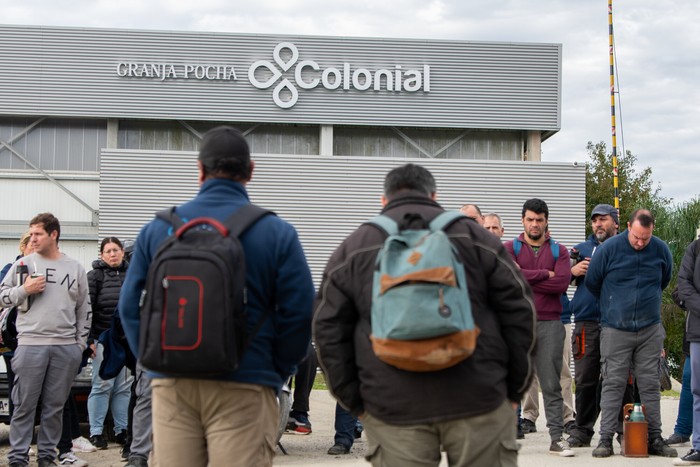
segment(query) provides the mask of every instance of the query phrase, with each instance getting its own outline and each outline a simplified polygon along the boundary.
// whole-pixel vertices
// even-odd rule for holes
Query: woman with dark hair
[[[110,402],[116,442],[122,445],[126,444],[128,410],[132,377],[125,366],[115,378],[106,380],[99,377],[99,370],[103,357],[103,346],[98,341],[100,334],[109,328],[117,303],[128,264],[124,259],[124,249],[121,241],[115,237],[107,237],[102,240],[100,247],[100,258],[92,263],[93,269],[87,274],[92,308],[92,324],[89,340],[93,353],[93,369],[92,388],[88,400],[88,411],[90,426],[90,441],[97,449],[107,449],[107,441],[103,435],[104,422]]]

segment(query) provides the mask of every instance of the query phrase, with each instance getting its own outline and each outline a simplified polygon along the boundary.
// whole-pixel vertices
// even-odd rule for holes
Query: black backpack
[[[265,321],[266,315],[262,316],[252,336],[247,335],[245,254],[238,237],[249,227],[263,216],[274,213],[253,205],[244,205],[223,223],[211,218],[196,218],[185,224],[175,212],[175,207],[156,213],[157,217],[167,221],[173,226],[174,232],[159,248],[149,268],[146,285],[141,301],[140,360],[145,368],[166,374],[180,376],[211,376],[230,372],[236,369],[246,346]]]

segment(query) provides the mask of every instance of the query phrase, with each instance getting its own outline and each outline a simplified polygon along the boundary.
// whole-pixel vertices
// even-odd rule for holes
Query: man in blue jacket
[[[677,456],[676,450],[667,446],[661,435],[660,396],[658,365],[665,336],[660,314],[662,292],[671,280],[673,263],[669,247],[661,240],[653,235],[655,221],[651,211],[640,209],[633,212],[627,225],[628,230],[608,240],[597,249],[590,262],[585,280],[586,287],[599,300],[601,317],[601,342],[600,346],[603,380],[601,402],[600,442],[593,452],[593,457],[608,457],[613,454],[612,439],[616,430],[618,413],[630,371],[634,373],[641,401],[645,405],[648,424],[648,454],[669,457]]]
[[[237,370],[216,379],[191,379],[152,374],[153,453],[158,465],[217,466],[272,466],[278,416],[276,396],[283,383],[305,356],[309,345],[314,289],[309,268],[295,229],[277,216],[264,216],[241,235],[240,240],[246,256],[247,326],[249,333],[256,327],[268,309],[268,316],[246,348]],[[231,127],[218,127],[206,133],[201,143],[198,161],[200,190],[195,198],[176,208],[176,212],[184,221],[204,216],[224,220],[249,202],[245,186],[250,181],[254,167],[247,142],[239,131]],[[161,244],[171,233],[171,226],[163,220],[155,219],[144,226],[138,237],[130,268],[120,295],[120,313],[126,336],[135,355],[139,356],[139,298],[144,287],[149,266]]]
[[[575,246],[572,250],[572,260],[571,275],[577,288],[570,305],[575,321],[572,343],[575,369],[575,405],[575,426],[570,432],[569,444],[573,447],[589,447],[594,431],[594,426],[600,411],[599,401],[600,393],[600,314],[598,300],[585,286],[585,277],[592,257],[603,242],[618,234],[619,220],[617,209],[608,204],[598,204],[590,213],[592,233],[586,241]]]

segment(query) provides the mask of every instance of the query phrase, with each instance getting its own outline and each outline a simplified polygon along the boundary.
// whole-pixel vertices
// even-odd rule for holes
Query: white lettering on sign
[[[353,66],[350,62],[323,67],[313,60],[299,60],[299,51],[292,42],[280,42],[273,50],[273,62],[266,60],[258,60],[252,63],[248,69],[248,81],[257,89],[265,89],[272,88],[272,100],[279,107],[285,109],[293,107],[299,99],[299,90],[312,90],[319,87],[330,90],[385,92],[401,93],[430,92],[430,65],[424,64],[408,68],[396,64],[392,67],[376,69],[368,66]],[[136,78],[162,81],[178,79],[208,81],[234,81],[238,80],[234,65],[218,64],[122,62],[116,65],[116,76],[124,78]]]
[[[229,81],[238,79],[233,65],[213,65],[187,64],[181,65],[157,63],[129,63],[125,62],[117,64],[116,74],[120,77],[143,78],[149,78],[163,81],[167,79],[191,79],[215,81]]]
[[[276,46],[273,52],[273,59],[282,72],[272,63],[266,60],[259,60],[253,63],[248,70],[248,79],[253,86],[259,89],[267,89],[273,86],[283,74],[294,66],[294,84],[286,76],[274,89],[272,95],[273,103],[282,108],[290,108],[296,104],[299,96],[297,88],[308,90],[321,86],[326,89],[334,90],[342,87],[344,91],[352,89],[363,91],[371,89],[375,91],[412,92],[430,92],[430,66],[424,65],[418,69],[409,69],[404,71],[401,65],[395,65],[393,70],[389,69],[371,70],[367,68],[354,69],[350,63],[342,63],[342,70],[338,67],[323,68],[314,60],[304,60],[297,62],[299,55],[297,47],[289,42],[282,42]]]

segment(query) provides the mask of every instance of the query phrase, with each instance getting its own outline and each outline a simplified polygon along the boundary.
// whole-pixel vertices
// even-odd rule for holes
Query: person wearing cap
[[[158,465],[215,466],[272,466],[278,422],[278,407],[276,396],[285,380],[294,373],[299,362],[305,357],[310,340],[314,288],[309,267],[296,231],[290,224],[276,216],[269,215],[261,218],[239,237],[247,259],[246,279],[248,328],[253,329],[264,315],[268,315],[247,347],[236,370],[215,379],[178,378],[150,372],[152,387],[153,456]],[[240,131],[227,125],[207,131],[200,145],[198,163],[199,193],[192,199],[174,210],[184,221],[207,216],[222,221],[250,202],[246,188],[255,167],[250,155],[248,144]],[[171,224],[156,218],[144,226],[137,239],[129,271],[120,294],[119,311],[129,344],[138,358],[140,325],[139,300],[145,284],[149,266],[161,244],[171,233]]]
[[[641,401],[646,407],[646,420],[648,424],[648,454],[666,457],[677,457],[676,450],[668,446],[662,437],[660,406],[659,359],[662,352],[665,334],[661,321],[661,306],[662,292],[672,278],[673,260],[668,244],[653,235],[655,221],[652,212],[640,208],[631,214],[626,231],[605,241],[593,254],[585,276],[585,286],[599,301],[601,325],[600,339],[601,369],[603,377],[600,403],[601,415],[599,445],[593,450],[592,457],[608,457],[613,455],[612,439],[617,426],[620,407],[631,370],[635,380]]]
[[[591,258],[601,244],[618,233],[619,221],[617,209],[608,204],[598,204],[590,213],[592,233],[586,241],[575,246],[571,249],[572,265],[571,270],[572,282],[577,288],[569,306],[574,316],[574,329],[571,342],[574,357],[575,379],[575,427],[569,430],[568,442],[571,447],[589,447],[594,433],[594,426],[600,412],[599,400],[600,388],[600,313],[598,299],[587,289],[584,281]]]

